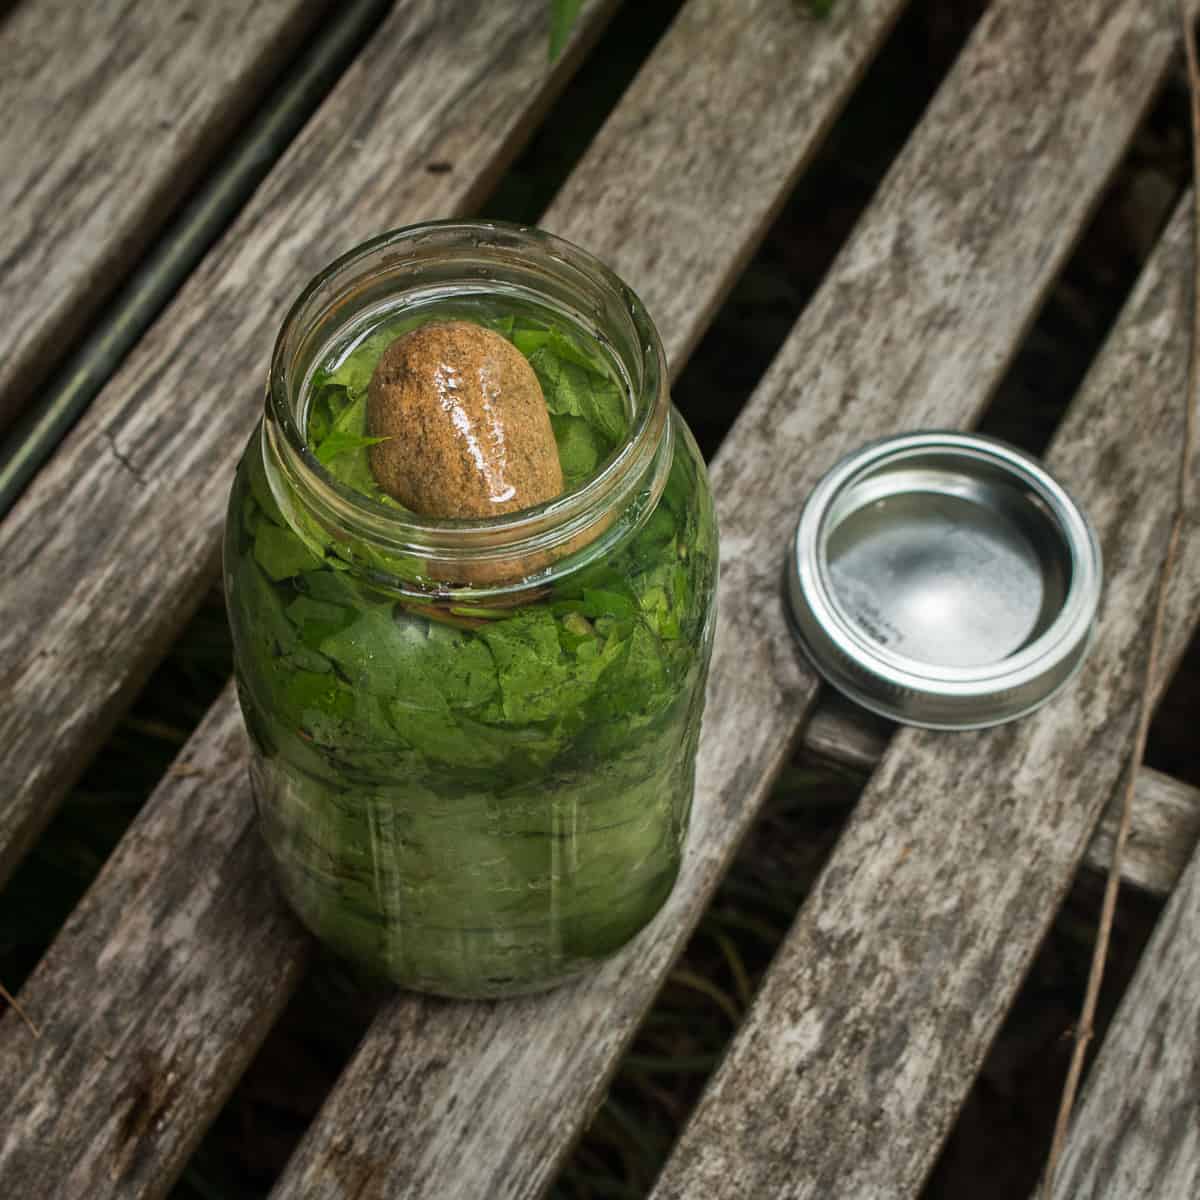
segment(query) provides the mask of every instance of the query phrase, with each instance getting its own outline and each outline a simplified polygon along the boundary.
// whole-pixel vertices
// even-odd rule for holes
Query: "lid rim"
[[[1055,695],[1076,674],[1090,647],[1101,592],[1102,568],[1099,542],[1083,511],[1059,481],[1031,456],[996,439],[947,431],[924,431],[876,440],[839,460],[819,481],[804,503],[789,550],[787,587],[790,622],[802,646],[819,673],[861,705],[903,723],[946,729],[980,728],[1025,716]],[[902,462],[934,451],[965,467],[984,465],[1017,483],[1042,504],[1071,568],[1062,604],[1042,632],[1008,656],[972,667],[944,666],[897,653],[874,641],[842,604],[832,584],[828,554],[831,510],[851,489]]]
[[[906,707],[885,702],[856,686],[852,678],[833,677],[818,660],[808,642],[793,622],[789,621],[796,635],[797,644],[824,681],[836,688],[858,706],[887,719],[910,727],[949,732],[963,732],[997,727],[1031,714],[1065,689],[1077,676],[1086,658],[1086,649],[1071,663],[1069,668],[1045,694],[1025,701],[1021,706],[1005,706],[977,713],[969,720],[939,720],[908,711]]]

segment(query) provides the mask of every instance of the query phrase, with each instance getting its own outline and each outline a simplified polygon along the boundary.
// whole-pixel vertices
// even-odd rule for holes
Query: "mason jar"
[[[273,351],[264,414],[239,464],[227,514],[224,566],[240,703],[251,742],[250,774],[261,828],[282,892],[306,926],[334,950],[405,987],[450,996],[501,996],[550,988],[611,955],[642,929],[665,903],[678,873],[687,829],[714,618],[718,548],[703,459],[670,398],[662,344],[641,302],[611,271],[577,247],[537,230],[494,223],[438,222],[387,233],[345,254],[307,286],[285,319]],[[436,320],[468,320],[501,333],[527,357],[544,383],[566,486],[560,495],[533,507],[488,517],[436,518],[414,513],[373,489],[362,439],[350,432],[382,347],[406,331]]]

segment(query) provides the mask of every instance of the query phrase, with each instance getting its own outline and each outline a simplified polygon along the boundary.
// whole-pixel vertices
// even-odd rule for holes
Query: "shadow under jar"
[[[240,701],[252,743],[251,774],[261,825],[283,892],[307,926],[336,951],[405,987],[451,996],[501,996],[550,988],[618,950],[662,908],[678,873],[691,805],[695,759],[713,631],[717,560],[716,526],[702,458],[670,399],[661,342],[640,302],[616,276],[580,249],[536,230],[486,223],[443,222],[392,232],[349,252],[308,285],[286,319],[273,352],[265,414],[240,463],[226,516],[225,575]],[[407,511],[373,487],[358,431],[373,362],[393,338],[429,320],[472,320],[506,335],[531,362],[544,389],[567,486],[559,497],[529,509],[485,519],[433,519]]]

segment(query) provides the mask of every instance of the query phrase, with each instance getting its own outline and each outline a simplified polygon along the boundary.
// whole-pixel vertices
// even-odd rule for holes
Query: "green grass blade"
[[[551,0],[549,56],[550,61],[554,61],[560,54],[568,39],[582,6],[582,0]]]

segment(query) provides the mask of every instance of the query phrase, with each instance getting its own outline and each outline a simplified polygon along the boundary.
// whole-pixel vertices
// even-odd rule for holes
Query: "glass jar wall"
[[[678,873],[687,826],[713,624],[717,559],[715,523],[702,460],[668,396],[661,344],[641,305],[617,278],[579,249],[537,231],[482,223],[438,223],[387,235],[346,255],[310,285],[287,318],[275,348],[265,418],[246,448],[232,492],[226,528],[225,575],[241,704],[252,743],[251,775],[262,828],[284,894],[309,929],[345,956],[407,987],[453,996],[499,996],[550,987],[613,953],[644,927],[663,904]],[[436,320],[467,320],[498,331],[528,357],[544,388],[566,484],[563,494],[533,508],[490,518],[434,519],[409,512],[373,489],[358,412],[373,363],[395,336]]]

